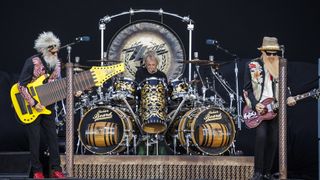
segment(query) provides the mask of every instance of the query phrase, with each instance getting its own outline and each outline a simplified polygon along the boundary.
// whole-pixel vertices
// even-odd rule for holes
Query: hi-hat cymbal
[[[73,70],[75,72],[79,72],[86,71],[82,68],[78,67],[74,67]]]
[[[73,67],[73,70],[76,72],[81,72],[91,68],[91,66],[80,65],[80,64],[75,63]]]

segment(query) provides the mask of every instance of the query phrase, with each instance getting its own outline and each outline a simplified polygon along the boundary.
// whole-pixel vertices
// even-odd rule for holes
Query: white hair
[[[51,32],[44,32],[40,34],[39,34],[38,38],[35,40],[35,44],[34,47],[39,53],[43,53],[48,47],[52,46],[56,46],[58,49],[60,46],[60,40]]]

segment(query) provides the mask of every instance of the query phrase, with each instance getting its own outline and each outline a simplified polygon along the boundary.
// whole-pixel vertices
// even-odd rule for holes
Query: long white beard
[[[55,67],[58,62],[58,57],[55,55],[50,54],[48,55],[44,55],[43,57],[46,63],[49,65],[50,69],[56,68]]]

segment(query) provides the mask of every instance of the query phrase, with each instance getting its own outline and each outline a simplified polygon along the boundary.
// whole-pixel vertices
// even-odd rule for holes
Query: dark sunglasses
[[[57,47],[57,45],[53,44],[55,45],[52,45],[48,46],[48,49],[52,49]]]
[[[271,52],[265,51],[266,55],[269,56],[273,55],[274,56],[279,56],[281,54],[278,52]]]

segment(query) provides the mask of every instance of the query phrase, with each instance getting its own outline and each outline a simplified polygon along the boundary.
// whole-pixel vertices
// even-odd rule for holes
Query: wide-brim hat
[[[269,50],[270,51],[280,51],[280,47],[278,43],[278,39],[275,37],[264,37],[263,39],[262,46],[258,48],[258,50],[263,51]]]

